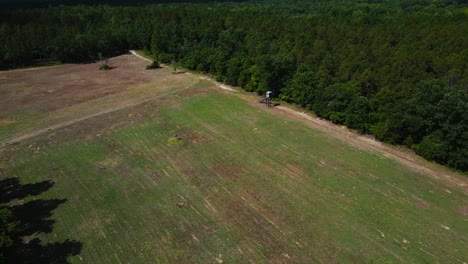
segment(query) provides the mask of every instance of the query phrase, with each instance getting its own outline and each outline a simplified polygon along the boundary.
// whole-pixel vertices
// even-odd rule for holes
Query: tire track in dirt
[[[142,104],[149,101],[156,99],[157,98],[150,98],[131,103],[123,104],[110,108],[91,114],[76,118],[40,129],[27,133],[23,133],[20,135],[4,140],[1,143],[2,147],[6,147],[20,142],[40,135],[50,131],[59,129],[88,119],[96,117],[116,111],[127,108]]]
[[[142,56],[135,51],[133,50],[128,51],[135,56],[141,59],[149,62],[152,63],[152,60],[149,59],[143,56]]]
[[[100,116],[124,109],[129,108],[136,106],[141,105],[147,102],[165,97],[176,93],[181,90],[185,88],[190,87],[190,83],[182,87],[178,87],[171,89],[170,87],[166,87],[162,90],[156,95],[152,94],[145,94],[145,96],[139,95],[135,98],[130,98],[130,100],[117,102],[112,106],[105,107],[104,109],[65,121],[43,127],[32,131],[20,132],[14,136],[9,138],[4,139],[0,139],[0,149],[10,146],[46,133],[72,125],[76,123]]]

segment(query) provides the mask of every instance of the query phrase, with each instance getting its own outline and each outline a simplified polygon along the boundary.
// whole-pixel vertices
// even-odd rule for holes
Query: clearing
[[[266,263],[299,263],[428,262],[461,263],[468,261],[466,250],[468,243],[466,178],[443,168],[413,157],[411,153],[367,139],[321,120],[299,114],[288,108],[269,109],[256,103],[257,97],[247,93],[222,90],[209,79],[204,80],[193,74],[173,74],[167,69],[144,71],[146,63],[130,54],[111,59],[112,71],[98,72],[96,64],[74,65],[23,71],[0,72],[1,109],[0,136],[3,170],[0,174],[0,186],[15,176],[25,185],[49,181],[53,184],[38,195],[24,195],[8,201],[8,205],[28,204],[36,199],[63,201],[44,220],[54,220],[53,230],[35,232],[35,236],[49,243],[74,240],[82,243],[82,249],[68,258],[73,263]],[[405,163],[398,159],[403,152]]]

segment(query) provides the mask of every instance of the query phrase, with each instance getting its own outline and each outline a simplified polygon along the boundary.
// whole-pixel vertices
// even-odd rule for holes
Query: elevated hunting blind
[[[262,100],[261,98],[260,103],[264,103],[269,107],[273,106],[272,105],[272,98],[271,100],[273,93],[272,91],[268,91],[267,90],[266,95]]]

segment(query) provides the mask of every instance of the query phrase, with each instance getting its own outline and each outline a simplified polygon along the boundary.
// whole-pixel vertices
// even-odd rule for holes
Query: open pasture
[[[53,230],[35,235],[49,243],[72,239],[82,243],[82,250],[68,259],[73,263],[376,263],[463,263],[468,261],[468,201],[465,189],[410,170],[404,165],[376,153],[354,148],[287,116],[272,114],[264,108],[254,107],[237,95],[217,89],[212,83],[184,74],[172,74],[166,69],[144,72],[144,64],[130,57],[118,57],[135,67],[136,80],[107,78],[105,82],[124,82],[119,85],[86,90],[78,97],[63,99],[60,93],[46,93],[24,87],[24,93],[64,103],[50,108],[28,101],[29,96],[12,93],[17,88],[2,86],[1,91],[20,103],[15,111],[2,110],[2,118],[14,122],[0,127],[0,139],[7,144],[2,151],[5,164],[1,180],[17,176],[22,184],[50,181],[54,185],[37,196],[11,201],[17,204],[26,203],[34,199],[60,199],[64,201],[52,212]],[[42,70],[51,74],[80,66],[70,65]],[[32,109],[28,116],[22,117],[17,113],[23,108]],[[25,76],[22,82],[28,87],[37,81]],[[124,65],[106,73],[91,73],[112,75]],[[18,140],[18,135],[32,135]]]

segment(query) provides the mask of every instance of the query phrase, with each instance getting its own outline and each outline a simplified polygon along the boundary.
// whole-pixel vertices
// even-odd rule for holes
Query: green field
[[[468,263],[467,195],[461,188],[446,185],[431,177],[415,173],[399,163],[377,154],[356,149],[343,142],[311,129],[303,123],[277,115],[253,106],[236,94],[219,92],[206,81],[201,81],[187,89],[134,106],[92,118],[29,140],[4,151],[3,155],[11,158],[2,178],[18,177],[23,185],[51,181],[54,185],[37,195],[29,196],[22,200],[13,200],[11,204],[22,204],[35,200],[58,201],[48,219],[54,221],[51,232],[39,232],[33,235],[48,243],[77,240],[82,246],[78,254],[67,258],[73,263],[361,263]]]

